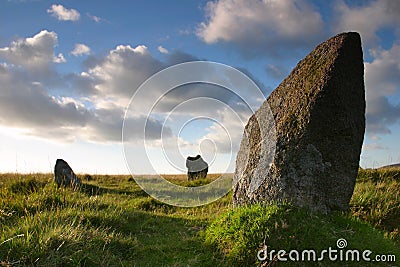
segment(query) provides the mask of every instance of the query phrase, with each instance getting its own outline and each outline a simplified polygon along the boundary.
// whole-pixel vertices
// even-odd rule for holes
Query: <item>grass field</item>
[[[0,174],[0,266],[191,266],[347,266],[366,266],[367,262],[327,262],[312,263],[258,262],[256,256],[263,244],[276,249],[311,249],[320,250],[335,247],[337,238],[345,238],[350,249],[369,249],[375,253],[395,255],[397,262],[380,263],[374,262],[370,266],[400,266],[400,170],[360,170],[349,211],[324,215],[293,207],[289,204],[263,207],[257,205],[249,207],[232,208],[230,193],[212,204],[190,208],[175,207],[161,203],[148,196],[129,176],[95,176],[81,175],[84,185],[80,190],[59,189],[52,183],[52,174]],[[185,186],[199,186],[211,182],[215,177],[193,182],[186,182],[183,176],[168,176],[167,179],[174,183]]]

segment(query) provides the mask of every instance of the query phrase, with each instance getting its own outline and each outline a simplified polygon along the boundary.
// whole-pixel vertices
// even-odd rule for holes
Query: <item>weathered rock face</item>
[[[186,162],[186,166],[188,169],[188,179],[189,181],[201,178],[205,178],[207,176],[208,170],[208,164],[204,161],[200,155],[195,156],[197,157],[187,157]]]
[[[363,57],[359,33],[342,33],[319,45],[299,63],[287,78],[275,89],[257,112],[249,119],[236,161],[233,188],[233,204],[238,205],[261,202],[282,201],[288,200],[299,206],[305,206],[324,212],[347,209],[349,201],[353,193],[365,128],[365,99]],[[262,119],[272,112],[276,128],[276,140],[264,138],[272,135],[271,123]],[[273,141],[276,141],[276,150],[270,164],[264,160],[266,154],[271,153],[268,149]]]
[[[54,170],[55,175],[54,179],[55,183],[59,186],[70,186],[74,188],[76,188],[80,186],[81,185],[81,181],[74,173],[71,167],[69,166],[67,162],[61,159],[57,159],[56,164]]]

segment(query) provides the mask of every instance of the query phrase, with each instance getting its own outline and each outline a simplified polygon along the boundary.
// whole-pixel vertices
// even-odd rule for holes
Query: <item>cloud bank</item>
[[[58,36],[54,31],[43,30],[33,36],[17,39],[0,49],[0,80],[1,86],[0,113],[9,115],[0,118],[0,124],[23,129],[26,134],[68,142],[79,140],[94,142],[120,142],[125,109],[136,89],[153,74],[171,65],[200,59],[178,50],[169,51],[162,46],[155,47],[162,55],[163,61],[151,53],[149,48],[142,44],[134,45],[120,44],[98,56],[85,43],[76,43],[74,49],[66,55],[78,57],[85,56],[80,72],[61,73],[56,66],[67,61],[63,54],[57,50]],[[246,59],[275,59],[265,64],[265,72],[275,79],[282,79],[288,71],[287,66],[280,62],[289,57],[295,59],[297,50],[308,51],[325,38],[327,23],[314,5],[307,1],[284,0],[280,1],[265,0],[261,1],[220,0],[206,4],[204,20],[198,26],[195,36],[208,45],[220,44],[240,54]],[[378,135],[391,133],[391,127],[400,121],[400,107],[396,100],[399,96],[400,72],[400,38],[400,6],[395,0],[366,1],[358,5],[350,5],[343,1],[335,1],[332,5],[332,16],[331,35],[343,31],[355,30],[361,32],[365,57],[365,80],[367,96],[367,132],[373,139]],[[241,108],[239,99],[233,95],[209,85],[192,84],[172,91],[163,97],[156,110],[161,114],[167,112],[188,99],[205,96],[211,97],[241,113],[244,120],[247,115]],[[223,107],[213,104],[205,106],[194,104],[189,108],[180,110],[181,117],[203,114],[214,116],[223,123],[234,129],[233,142],[239,144],[242,132],[239,124]],[[68,9],[61,5],[53,5],[46,12],[62,21],[79,21],[80,13],[74,9]],[[219,139],[221,129],[212,124],[203,137],[212,137],[223,151],[227,151],[226,143]],[[379,47],[380,34],[381,30],[390,30],[397,41],[390,47]],[[154,118],[149,125],[149,139],[159,140],[163,122]],[[142,106],[155,104],[144,101],[137,106],[137,115],[128,118],[133,126],[142,124],[147,115],[140,112]],[[131,128],[133,138],[140,139],[142,129]],[[174,136],[174,129],[166,128],[167,136]],[[150,94],[159,95],[159,88],[154,88]],[[94,16],[88,14],[94,21],[99,22]],[[261,104],[255,100],[254,105]],[[234,77],[229,78],[235,83]]]
[[[198,59],[193,56],[180,51],[174,51],[165,55],[166,59],[162,61],[154,57],[145,45],[132,46],[128,45],[118,45],[103,56],[97,57],[91,54],[90,48],[83,44],[76,44],[74,49],[70,54],[74,56],[88,55],[81,73],[61,73],[56,70],[57,58],[55,51],[58,42],[57,33],[44,30],[32,37],[16,40],[6,47],[0,48],[0,83],[2,84],[0,106],[0,113],[9,115],[0,118],[0,125],[22,129],[28,135],[65,142],[83,141],[94,142],[120,142],[125,110],[133,94],[144,81],[157,72],[171,65]],[[143,99],[135,108],[136,113],[126,118],[126,124],[131,126],[129,130],[132,143],[143,142],[143,128],[134,126],[143,125],[148,115],[142,112],[143,108],[155,104],[152,99],[162,97],[155,107],[155,116],[147,120],[146,139],[155,142],[161,138],[161,132],[163,128],[165,138],[171,138],[177,131],[170,125],[163,125],[164,122],[156,117],[166,114],[184,102],[201,97],[206,97],[220,101],[216,104],[211,102],[192,104],[176,113],[178,120],[184,120],[199,115],[212,117],[234,129],[233,137],[238,145],[242,134],[242,126],[237,119],[231,121],[232,115],[226,112],[225,107],[229,106],[241,114],[244,123],[250,114],[246,113],[236,95],[212,85],[194,83],[174,89],[162,96],[163,84],[153,88],[149,93],[149,99]],[[211,125],[205,133],[205,137],[215,139],[221,153],[228,152],[227,140],[218,140],[218,127]],[[222,77],[211,69],[204,76],[213,75],[215,79]],[[174,138],[181,143],[186,143],[187,148],[193,149],[193,145],[179,138]],[[234,84],[236,77],[227,77]],[[55,88],[65,88],[60,91]]]

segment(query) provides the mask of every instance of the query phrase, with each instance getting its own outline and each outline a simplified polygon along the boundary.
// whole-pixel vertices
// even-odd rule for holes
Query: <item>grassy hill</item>
[[[400,170],[360,170],[350,211],[324,215],[293,207],[289,204],[264,207],[258,205],[233,209],[230,194],[209,205],[191,208],[183,208],[166,205],[151,198],[128,176],[81,176],[85,185],[78,191],[57,188],[53,183],[51,174],[33,174],[29,175],[9,174],[0,175],[0,266],[19,266],[23,265],[48,266],[283,266],[286,262],[261,262],[257,260],[257,253],[264,243],[275,249],[311,249],[320,250],[335,247],[337,238],[345,238],[350,249],[369,249],[376,254],[392,254],[396,256],[397,262],[381,263],[373,262],[370,266],[400,266]],[[194,182],[184,182],[184,176],[169,176],[169,181],[186,186],[198,186],[209,182],[216,177]],[[314,266],[345,266],[349,263],[324,261]],[[313,266],[311,262],[289,263],[288,266]],[[366,262],[357,262],[353,265],[365,266]]]

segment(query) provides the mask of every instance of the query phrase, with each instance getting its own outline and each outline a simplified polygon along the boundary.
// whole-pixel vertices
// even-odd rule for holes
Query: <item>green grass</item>
[[[349,249],[357,249],[361,251],[368,249],[373,251],[373,255],[382,254],[395,254],[398,263],[400,259],[399,229],[400,225],[400,169],[396,170],[360,170],[353,196],[350,203],[350,212],[337,212],[325,215],[294,207],[289,204],[281,205],[272,205],[265,207],[258,205],[230,209],[217,219],[206,229],[204,236],[207,243],[218,247],[232,266],[255,266],[259,264],[281,266],[283,262],[258,262],[256,257],[259,249],[266,245],[271,249],[289,251],[295,249],[300,251],[308,249],[313,249],[319,252],[330,247],[336,248],[336,242],[340,237],[347,240]],[[331,266],[342,266],[351,265],[368,266],[367,262],[357,262],[352,264],[348,262],[332,262],[327,260],[320,263],[306,262],[289,262],[289,266]],[[382,263],[372,262],[369,266],[393,266],[394,263]]]
[[[81,175],[84,185],[79,191],[55,187],[50,174],[0,174],[0,266],[192,266],[257,266],[256,253],[264,242],[272,249],[312,248],[316,250],[334,247],[338,238],[346,238],[349,248],[369,249],[376,253],[397,255],[397,265],[400,261],[399,246],[399,188],[399,170],[361,171],[350,206],[351,210],[347,212],[323,215],[287,205],[262,207],[258,205],[233,209],[230,194],[211,204],[192,208],[182,208],[164,204],[148,196],[129,176]],[[185,182],[183,176],[167,176],[168,180],[181,186],[197,186],[206,184],[214,180],[214,176],[197,182]],[[324,261],[321,266],[332,264]],[[340,262],[334,266],[344,266]]]
[[[166,205],[151,198],[126,176],[92,176],[91,181],[84,181],[85,185],[81,190],[75,192],[70,189],[58,188],[53,184],[51,175],[17,175],[9,174],[0,176],[0,265],[85,266],[224,266],[223,257],[211,247],[205,246],[198,233],[207,226],[210,221],[223,212],[224,208],[230,205],[229,195],[211,205],[188,209]]]
[[[356,187],[350,205],[353,216],[354,216],[370,223],[377,228],[385,231],[386,235],[400,244],[400,169],[392,169],[369,170],[360,170],[358,175]]]
[[[316,251],[316,258],[320,257],[321,251],[330,247],[337,250],[336,241],[342,238],[346,239],[348,245],[347,249],[363,251],[368,249],[372,251],[373,255],[382,254],[395,255],[398,260],[400,256],[400,249],[395,242],[385,238],[383,234],[369,225],[347,214],[337,213],[326,215],[315,213],[286,204],[284,205],[273,205],[265,207],[255,205],[233,209],[219,217],[205,232],[205,239],[208,244],[217,245],[221,252],[225,252],[226,260],[233,266],[254,266],[258,263],[257,256],[257,251],[267,245],[268,251],[285,249],[286,253],[292,250],[302,251],[312,249]],[[323,261],[316,263],[312,261],[298,262],[289,262],[290,266],[352,266],[351,262],[331,262],[326,254]],[[369,265],[363,261],[360,266],[377,266],[375,262]],[[284,263],[274,262],[278,267]],[[272,264],[274,260],[270,259],[267,263]],[[353,266],[361,263],[357,262]]]

